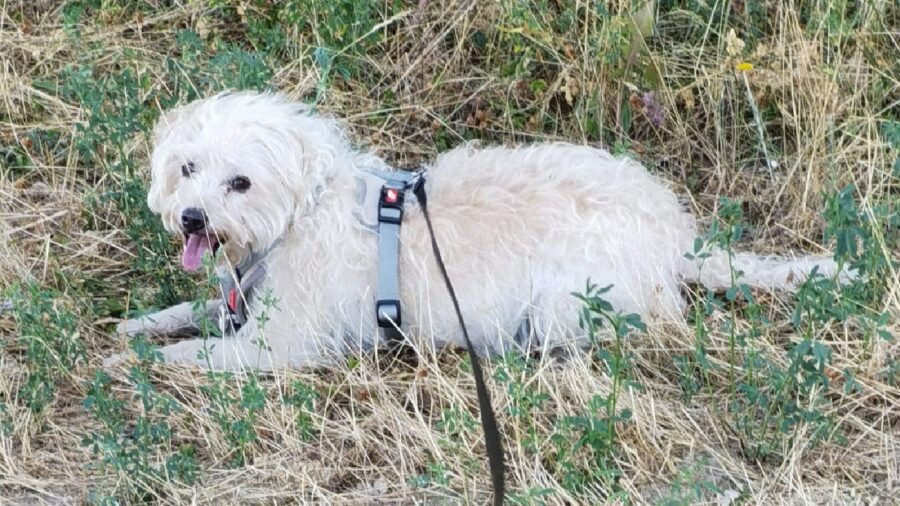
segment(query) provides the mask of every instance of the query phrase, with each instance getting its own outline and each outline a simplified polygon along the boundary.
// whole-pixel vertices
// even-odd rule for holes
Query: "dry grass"
[[[339,371],[293,372],[262,379],[263,406],[252,422],[257,439],[247,445],[244,465],[234,465],[235,447],[214,417],[208,375],[153,364],[149,384],[173,397],[181,410],[164,417],[142,408],[127,374],[119,374],[110,391],[126,403],[127,426],[144,413],[166,421],[173,437],[147,451],[151,467],[187,444],[194,448],[200,475],[193,486],[105,466],[82,440],[102,422],[82,405],[101,359],[124,346],[109,330],[126,309],[164,302],[163,286],[184,297],[199,290],[181,275],[138,210],[142,194],[128,183],[146,178],[147,125],[166,101],[263,81],[345,119],[358,141],[400,165],[416,163],[468,138],[500,143],[559,138],[629,150],[677,188],[705,224],[716,213],[719,197],[740,198],[751,231],[739,246],[765,252],[822,251],[824,195],[852,183],[862,211],[873,214],[880,203],[897,209],[900,181],[890,172],[898,155],[883,135],[887,121],[900,119],[900,11],[892,1],[724,2],[666,1],[653,13],[657,32],[644,43],[632,41],[626,0],[603,2],[610,15],[588,14],[587,1],[379,2],[362,22],[328,5],[369,5],[367,1],[292,2],[306,6],[301,20],[278,19],[283,31],[270,39],[256,32],[268,13],[290,13],[264,1],[204,1],[0,1],[0,153],[0,285],[4,290],[25,279],[51,291],[49,308],[39,315],[53,333],[53,314],[75,314],[76,339],[85,346],[86,358],[60,374],[51,403],[35,414],[19,395],[32,368],[21,329],[8,310],[0,321],[0,504],[65,504],[87,502],[110,492],[126,496],[139,483],[146,499],[169,503],[485,503],[489,482],[478,425],[454,431],[439,422],[449,413],[475,413],[475,388],[459,353],[358,356]],[[729,401],[727,310],[705,318],[709,328],[707,384],[686,400],[674,358],[694,351],[697,337],[689,324],[632,335],[625,342],[640,389],[623,389],[619,406],[633,411],[631,421],[620,424],[610,469],[620,469],[619,494],[637,505],[675,497],[678,471],[690,470],[686,492],[698,481],[716,485],[693,502],[761,504],[891,504],[900,496],[900,341],[868,337],[854,320],[818,326],[812,337],[833,352],[824,374],[831,380],[816,410],[836,424],[826,440],[814,442],[812,424],[802,423],[765,458],[753,454]],[[558,442],[560,419],[584,413],[594,395],[610,393],[611,377],[592,355],[577,352],[564,360],[534,359],[532,373],[519,375],[526,391],[548,397],[525,418],[512,415],[506,384],[490,382],[506,443],[509,487],[522,499],[528,491],[551,490],[534,504],[601,503],[614,491],[598,486],[575,492],[564,484]],[[802,338],[789,322],[794,301],[786,294],[757,294],[770,321],[751,347],[784,367],[790,346]],[[260,51],[271,76],[247,76],[209,61],[237,48]],[[888,269],[875,313],[900,311],[900,283],[896,269]],[[313,408],[305,411],[280,400],[297,381],[319,393]],[[121,88],[125,68],[137,76],[133,88],[107,91],[92,112],[89,98],[104,79]],[[135,113],[143,119],[119,141],[104,129]],[[177,33],[190,28],[198,34],[199,53],[189,62]],[[766,168],[753,108],[760,111],[768,155],[778,165]],[[410,482],[441,463],[447,478]],[[592,470],[588,451],[569,457],[577,469]],[[316,45],[332,49],[331,69],[313,55]],[[662,123],[651,121],[648,100],[655,100],[666,114]],[[68,22],[75,4],[89,5],[78,27]],[[87,154],[78,154],[77,143],[93,133],[99,137]],[[305,438],[296,421],[302,412],[316,435]],[[568,28],[559,24],[567,11],[584,20]],[[109,192],[135,192],[136,200],[102,197]],[[883,239],[876,254],[898,259]],[[81,85],[69,68],[90,69]],[[900,327],[893,318],[883,328],[898,336]],[[745,330],[750,324],[739,310],[736,325]],[[753,63],[751,71],[735,72],[739,62]],[[537,435],[533,447],[524,443],[530,429]],[[747,48],[727,36],[733,27]],[[640,77],[652,67],[662,78]],[[653,99],[640,95],[655,86]],[[247,385],[247,376],[228,384]]]

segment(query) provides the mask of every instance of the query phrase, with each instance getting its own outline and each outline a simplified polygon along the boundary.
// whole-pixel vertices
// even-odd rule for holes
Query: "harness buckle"
[[[219,306],[218,323],[218,329],[225,335],[235,335],[242,325],[238,316],[227,304],[222,304]]]
[[[376,303],[376,311],[378,326],[381,328],[389,328],[393,329],[395,325],[399,327],[401,323],[401,319],[400,304],[399,300],[378,300]]]

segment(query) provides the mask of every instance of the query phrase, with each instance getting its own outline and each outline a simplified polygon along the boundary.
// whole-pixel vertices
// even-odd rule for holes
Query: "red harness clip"
[[[232,287],[229,291],[227,298],[227,304],[230,310],[234,313],[237,309],[237,291]]]

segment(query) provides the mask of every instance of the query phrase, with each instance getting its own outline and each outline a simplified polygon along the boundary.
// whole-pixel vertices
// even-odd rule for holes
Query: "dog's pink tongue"
[[[205,235],[193,234],[189,234],[185,242],[182,257],[182,265],[185,270],[192,271],[198,270],[202,265],[202,258],[205,251],[210,250],[212,246],[210,238]]]

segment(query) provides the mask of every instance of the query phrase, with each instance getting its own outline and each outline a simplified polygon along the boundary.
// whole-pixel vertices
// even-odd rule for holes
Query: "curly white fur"
[[[236,336],[220,340],[191,339],[161,349],[168,361],[234,369],[246,366],[267,368],[316,364],[352,346],[370,347],[380,343],[374,317],[377,252],[376,237],[357,221],[356,174],[373,168],[388,169],[383,160],[352,148],[337,122],[312,113],[307,107],[275,94],[231,93],[197,101],[165,115],[156,127],[149,204],[171,232],[181,234],[180,214],[187,207],[205,208],[213,231],[227,240],[217,258],[220,271],[284,238],[268,257],[268,275],[255,293],[271,292],[278,302],[263,330],[253,318]],[[570,293],[584,289],[586,280],[614,287],[605,296],[619,310],[638,313],[651,322],[679,320],[685,303],[679,289],[686,280],[714,287],[729,286],[731,274],[724,255],[717,253],[708,259],[698,280],[697,263],[684,258],[697,234],[694,218],[681,207],[674,193],[637,163],[590,147],[553,143],[512,149],[461,147],[439,156],[428,170],[427,189],[435,232],[476,348],[493,353],[510,347],[527,321],[538,344],[579,337],[578,302]],[[404,331],[432,337],[435,346],[463,343],[446,289],[436,267],[420,208],[410,205],[402,225],[400,265]],[[735,261],[750,285],[791,288],[817,263],[824,274],[834,273],[835,263],[824,257],[789,260],[740,254]],[[126,333],[148,330],[159,333],[191,321],[190,309],[185,304],[123,326]],[[245,193],[228,192],[227,181],[237,175],[247,176],[253,185]],[[259,295],[250,301],[251,315],[265,311]],[[180,167],[190,160],[197,170],[191,177],[184,177]],[[208,360],[197,356],[203,348],[210,348]],[[269,350],[258,347],[262,336]]]

